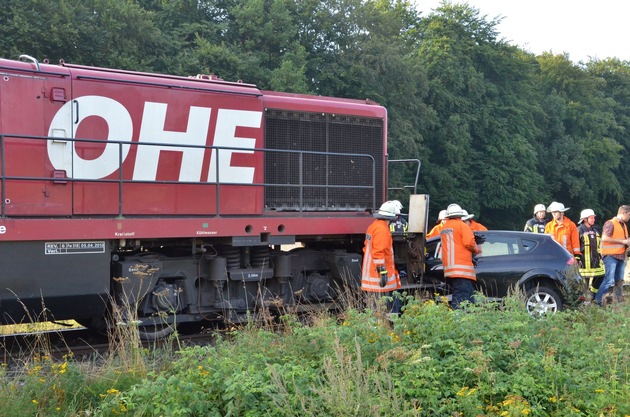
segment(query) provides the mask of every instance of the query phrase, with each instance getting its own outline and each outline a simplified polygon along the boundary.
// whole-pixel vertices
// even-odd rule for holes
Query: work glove
[[[388,274],[387,270],[384,266],[380,265],[376,267],[380,277],[380,279],[379,283],[380,287],[384,287],[387,285],[388,279]]]
[[[574,257],[579,267],[582,268],[583,266],[583,258],[581,254],[575,254]]]
[[[478,245],[482,245],[486,240],[485,236],[481,235],[474,235],[475,243]]]

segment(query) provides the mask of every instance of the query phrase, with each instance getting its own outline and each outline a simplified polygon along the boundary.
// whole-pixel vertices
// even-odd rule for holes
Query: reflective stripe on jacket
[[[599,232],[594,227],[588,228],[583,224],[578,227],[578,231],[580,236],[581,252],[583,256],[583,264],[579,271],[583,277],[592,277],[604,275],[604,268],[600,252],[601,238]]]
[[[472,260],[472,255],[478,252],[473,233],[469,226],[459,219],[448,219],[445,224],[441,232],[442,256],[443,269],[445,278],[464,278],[476,280],[476,276],[474,266]]]
[[[553,235],[551,236],[570,253],[574,255],[580,254],[580,245],[579,234],[575,223],[565,216],[563,219],[563,223],[559,223],[554,219],[548,222],[545,228],[545,233]]]
[[[543,221],[537,220],[539,219],[535,217],[527,221],[524,230],[525,232],[536,233],[545,233],[545,227],[548,222],[547,219],[541,220]]]
[[[393,240],[386,220],[377,219],[367,228],[364,246],[364,254],[362,268],[361,290],[372,292],[388,292],[393,291],[401,287],[400,280],[394,264],[393,244]],[[388,275],[388,281],[385,287],[379,287],[380,275],[377,270],[377,266],[383,266],[387,269]]]
[[[601,247],[601,251],[602,255],[619,255],[624,253],[626,249],[626,245],[619,243],[602,241]],[[620,220],[615,217],[608,221],[613,224],[613,232],[611,236],[614,239],[623,240],[628,238],[627,227],[619,221]]]
[[[403,218],[399,216],[398,216],[396,220],[391,222],[389,226],[390,230],[390,232],[395,233],[406,233],[408,230],[408,222]]]

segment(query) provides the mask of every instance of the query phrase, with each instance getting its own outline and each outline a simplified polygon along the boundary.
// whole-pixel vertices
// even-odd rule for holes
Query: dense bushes
[[[628,305],[616,305],[606,310],[591,307],[534,320],[525,313],[520,300],[511,299],[503,310],[489,304],[475,307],[466,312],[448,310],[447,306],[412,301],[403,316],[392,325],[369,314],[351,310],[340,324],[332,318],[321,318],[310,328],[293,321],[281,333],[253,328],[236,332],[230,341],[222,340],[213,347],[199,347],[183,350],[170,368],[150,374],[147,378],[100,406],[100,413],[113,415],[121,406],[134,415],[299,416],[387,416],[391,415],[428,416],[468,416],[479,415],[626,416],[630,414],[629,331],[627,325]]]
[[[253,326],[237,330],[211,346],[186,348],[177,352],[143,351],[144,363],[99,359],[86,364],[66,358],[60,363],[46,357],[26,358],[23,373],[5,371],[1,374],[0,397],[3,401],[3,415],[67,416],[72,415],[108,416],[121,415],[146,416],[589,416],[630,416],[630,332],[627,322],[630,305],[614,304],[605,309],[587,306],[535,320],[525,313],[522,300],[513,295],[503,306],[483,304],[461,311],[452,311],[442,304],[410,300],[403,315],[391,323],[368,312],[350,310],[340,319],[327,316],[314,317],[312,325],[304,326],[292,316],[285,316],[279,331]]]

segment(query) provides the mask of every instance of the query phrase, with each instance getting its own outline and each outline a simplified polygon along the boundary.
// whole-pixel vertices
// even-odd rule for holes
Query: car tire
[[[548,314],[553,314],[563,309],[563,301],[556,291],[544,286],[535,286],[526,291],[526,307],[529,314],[534,317],[542,316]]]

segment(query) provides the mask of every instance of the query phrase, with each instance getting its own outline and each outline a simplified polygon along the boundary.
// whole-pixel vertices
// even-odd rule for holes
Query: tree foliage
[[[497,30],[498,19],[482,15],[473,6],[446,3],[425,17],[408,0],[5,0],[0,11],[0,56],[15,59],[21,54],[90,65],[183,75],[214,74],[228,80],[242,80],[265,89],[375,100],[389,109],[389,154],[392,159],[419,158],[422,162],[420,192],[431,194],[433,216],[451,202],[458,202],[492,228],[521,228],[535,204],[559,201],[573,208],[569,215],[576,220],[580,209],[592,207],[601,219],[610,216],[630,197],[623,180],[630,172],[630,63],[614,59],[574,64],[567,55],[546,53],[536,56],[506,42]],[[391,182],[413,183],[416,170],[410,167],[390,171]]]

